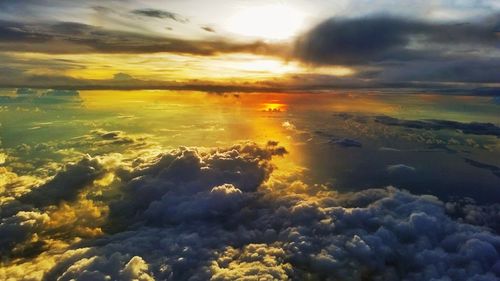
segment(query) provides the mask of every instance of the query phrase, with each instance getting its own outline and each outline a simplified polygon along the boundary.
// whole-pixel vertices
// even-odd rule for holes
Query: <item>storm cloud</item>
[[[500,39],[499,35],[500,23],[498,14],[469,21],[434,21],[412,18],[404,18],[381,14],[352,18],[332,18],[321,23],[299,37],[296,41],[292,52],[297,59],[307,64],[314,65],[348,65],[361,70],[354,77],[359,79],[345,88],[369,87],[390,89],[401,88],[427,89],[431,91],[448,87],[450,94],[457,83],[467,83],[478,90],[480,83],[500,83],[496,69],[500,68],[499,54]],[[491,89],[489,93],[496,93],[499,89]],[[473,90],[466,90],[462,92],[480,92]]]
[[[386,16],[372,16],[363,18],[347,19],[340,19],[332,18],[320,24],[299,38],[296,44],[295,52],[297,56],[307,62],[319,64],[364,64],[387,61],[442,60],[453,57],[459,53],[460,49],[455,49],[456,46],[475,46],[491,48],[497,48],[499,42],[498,33],[500,29],[500,23],[497,16],[482,23],[437,23]],[[446,49],[440,48],[444,45]]]

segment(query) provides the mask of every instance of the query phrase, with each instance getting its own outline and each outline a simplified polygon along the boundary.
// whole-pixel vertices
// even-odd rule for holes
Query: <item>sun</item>
[[[283,3],[276,4],[269,4],[260,6],[242,7],[229,18],[226,25],[229,32],[248,37],[251,37],[268,40],[283,40],[291,38],[299,32],[302,27],[304,21],[305,15],[298,9]]]

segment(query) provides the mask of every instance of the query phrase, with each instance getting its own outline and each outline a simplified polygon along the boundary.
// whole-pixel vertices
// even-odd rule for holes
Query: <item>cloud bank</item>
[[[480,211],[470,201],[467,208],[461,209],[462,203],[445,203],[430,195],[415,195],[392,187],[347,193],[338,193],[318,184],[307,184],[300,181],[300,174],[274,174],[273,157],[285,156],[286,150],[274,141],[263,145],[245,143],[223,148],[182,148],[151,153],[139,152],[138,157],[119,157],[116,153],[95,157],[85,156],[80,161],[65,166],[53,177],[4,203],[0,227],[1,246],[4,262],[0,276],[30,276],[34,280],[89,280],[226,280],[259,278],[265,280],[303,280],[307,279],[334,280],[497,280],[500,275],[500,237],[491,227],[495,224],[473,223],[496,209]],[[57,221],[59,213],[83,207],[101,212],[91,221],[89,212],[75,213],[80,227],[98,228],[102,230],[89,237]],[[57,258],[52,264],[36,263],[37,257]],[[123,133],[103,132],[98,136],[112,139]]]

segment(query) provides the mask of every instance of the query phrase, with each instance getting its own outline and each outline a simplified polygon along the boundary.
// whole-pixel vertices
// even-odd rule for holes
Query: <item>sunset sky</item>
[[[338,281],[500,281],[500,0],[375,1],[371,0],[204,0],[87,0],[0,0],[0,281],[274,281],[279,280]]]
[[[500,4],[493,0],[469,1],[324,1],[320,0],[306,1],[297,0],[285,1],[135,1],[131,0],[101,1],[59,1],[55,0],[27,1],[2,0],[0,4],[0,57],[2,61],[0,87],[22,87],[90,89],[198,89],[260,91],[274,89],[289,90],[376,88],[407,90],[452,91],[476,90],[480,93],[489,93],[499,88],[499,39],[500,25],[498,17]]]

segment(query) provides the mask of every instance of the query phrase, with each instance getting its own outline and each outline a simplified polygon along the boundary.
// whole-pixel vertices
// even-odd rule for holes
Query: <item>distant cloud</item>
[[[213,27],[205,26],[203,26],[200,28],[208,32],[214,33],[216,32],[215,29],[211,28]]]
[[[465,134],[484,135],[488,135],[500,137],[500,127],[499,127],[492,123],[482,123],[478,122],[464,123],[456,121],[442,120],[409,120],[399,119],[387,116],[378,116],[374,118],[374,121],[383,124],[391,126],[398,126],[417,129],[434,130],[442,130],[446,129],[451,130],[459,130]]]
[[[149,53],[164,52],[206,55],[211,55],[219,53],[247,52],[252,53],[271,53],[277,51],[276,47],[259,41],[243,43],[236,43],[229,40],[206,41],[200,40],[188,40],[140,34],[136,33],[105,29],[101,27],[74,22],[38,23],[37,24],[18,22],[0,21],[0,51],[19,51],[49,53],[91,53],[95,52],[102,53]]]
[[[437,88],[448,88],[451,94],[455,83],[500,83],[500,79],[495,70],[500,68],[500,61],[498,54],[500,22],[497,14],[489,17],[481,18],[466,23],[460,22],[432,21],[384,15],[371,15],[354,18],[332,18],[321,23],[298,37],[292,52],[296,59],[311,65],[347,65],[362,70],[353,76],[359,80],[344,88],[363,87],[371,87],[372,82],[375,87],[389,89],[400,88],[428,89],[432,91]],[[484,89],[483,93],[498,94],[498,89]],[[332,84],[343,85],[342,81]],[[481,90],[473,92],[481,94]],[[443,82],[442,86],[436,85]]]
[[[130,12],[133,14],[141,16],[154,18],[163,19],[168,19],[176,21],[182,23],[186,23],[190,20],[178,14],[163,10],[153,9],[137,9]]]
[[[468,158],[464,158],[464,161],[470,165],[474,167],[491,171],[495,176],[500,177],[500,167],[493,165],[481,162]]]
[[[460,45],[468,46],[483,47],[495,49],[500,40],[498,36],[500,22],[497,17],[478,23],[459,24],[453,23],[434,23],[417,20],[399,18],[388,16],[369,16],[361,18],[345,19],[333,18],[323,22],[299,38],[296,44],[295,54],[306,62],[321,64],[367,64],[373,62],[396,61],[405,61],[429,59],[433,60],[445,59],[461,52]],[[438,48],[446,45],[446,49]]]
[[[408,165],[402,164],[393,164],[395,165],[390,165],[386,167],[387,172],[391,173],[400,173],[415,172],[416,170],[417,169],[413,167]]]
[[[362,143],[356,140],[347,138],[343,138],[339,139],[337,138],[333,138],[328,142],[331,144],[332,144],[344,147],[355,147],[360,148],[362,147]]]
[[[34,189],[30,192],[22,196],[19,200],[26,204],[31,204],[37,207],[44,207],[50,205],[56,205],[61,201],[73,201],[81,190],[91,184],[95,180],[104,174],[105,170],[103,165],[99,159],[87,157],[84,157],[77,163],[66,165],[63,170],[58,173],[53,179],[42,185]]]
[[[119,72],[121,73],[117,73],[113,75],[113,79],[119,81],[124,81],[131,80],[135,79],[130,75],[125,73]]]
[[[114,153],[99,158],[84,156],[76,163],[68,164],[44,184],[34,186],[27,194],[11,198],[7,209],[3,203],[0,218],[0,248],[4,263],[2,269],[10,273],[10,277],[20,279],[34,272],[48,280],[99,279],[128,280],[210,280],[261,278],[303,280],[313,277],[317,279],[362,280],[369,274],[370,278],[384,280],[425,280],[430,278],[446,280],[495,280],[500,276],[499,265],[500,237],[486,227],[497,227],[496,207],[486,209],[469,202],[445,203],[430,195],[415,195],[391,187],[346,193],[340,193],[317,184],[307,184],[298,180],[296,175],[271,178],[274,168],[272,158],[284,155],[287,151],[273,140],[263,145],[248,142],[220,148],[185,148],[161,150],[155,154],[145,151],[130,158]],[[89,239],[81,233],[97,226],[95,221],[102,221],[102,231]],[[115,131],[102,131],[99,137],[112,140],[125,133]],[[16,205],[16,201],[33,202],[30,197],[41,203],[36,206]],[[113,180],[102,183],[103,173],[111,173]],[[88,189],[96,191],[84,193]]]

